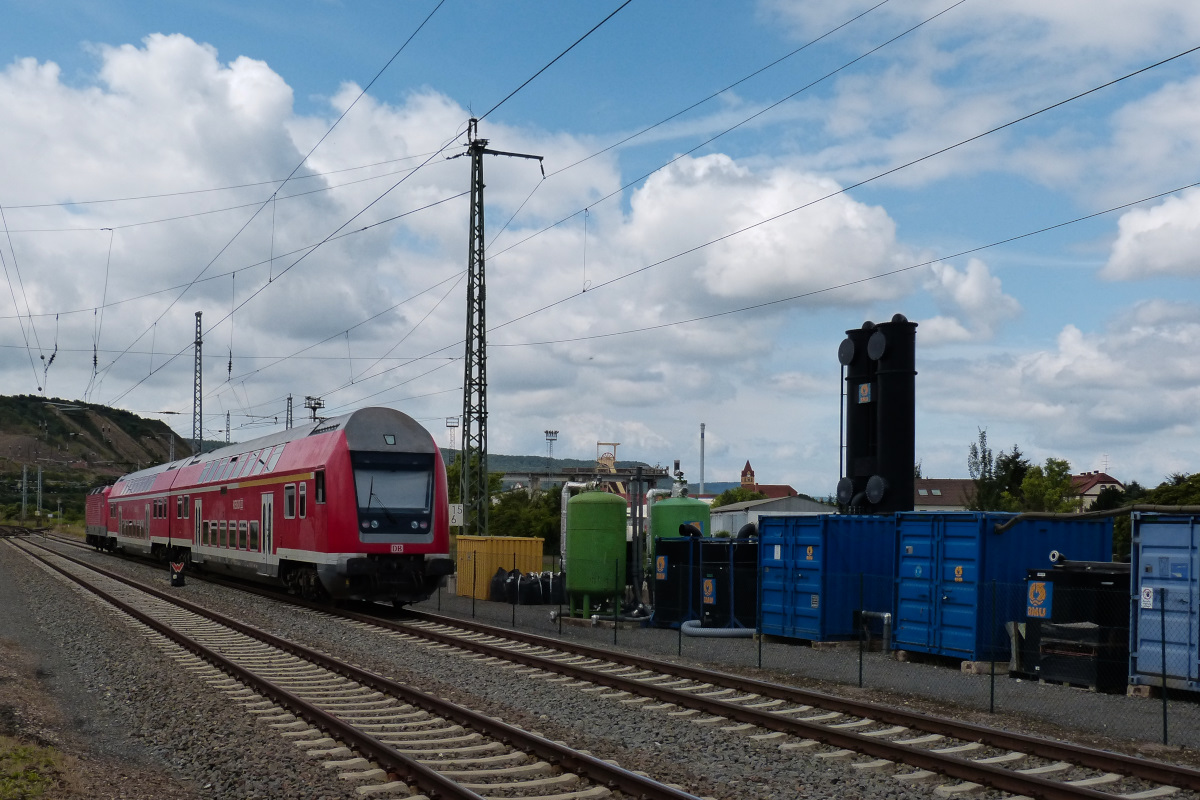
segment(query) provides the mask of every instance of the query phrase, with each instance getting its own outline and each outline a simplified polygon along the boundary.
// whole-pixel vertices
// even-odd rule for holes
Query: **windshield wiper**
[[[369,488],[368,509],[370,509],[372,500],[378,500],[380,504],[380,507],[389,522],[396,526],[400,525],[398,522],[392,515],[387,507],[383,504],[382,500],[373,490],[373,475],[370,480]]]

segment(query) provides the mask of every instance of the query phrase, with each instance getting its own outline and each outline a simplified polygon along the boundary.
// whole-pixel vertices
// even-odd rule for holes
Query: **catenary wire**
[[[669,161],[627,182],[608,194],[588,204],[587,208],[592,208],[620,194],[651,176],[752,121],[834,76],[966,2],[968,0],[958,0],[956,2],[823,75],[793,92],[685,151],[676,155]],[[583,213],[587,209],[578,209],[569,215],[558,220],[521,239],[496,253],[490,255],[495,258],[557,227]]]
[[[792,208],[712,239],[589,288],[588,293],[613,284],[775,221],[834,197],[845,194],[856,188],[875,182],[887,176],[1028,120],[1074,101],[1090,95],[1200,50],[1200,46],[1196,46],[1087,90],[934,151]],[[510,325],[584,294],[580,292],[565,297],[501,324],[488,332]]]
[[[552,340],[505,343],[488,343],[493,347],[519,347],[569,343],[654,331],[764,308],[794,301],[892,276],[949,260],[991,249],[1106,215],[1193,188],[1200,187],[1200,180],[1189,184],[1058,223],[960,251],[888,271],[793,295],[705,315],[633,329]]]
[[[626,0],[619,7],[581,36],[573,43],[539,70],[478,118],[481,121],[499,108],[557,62],[601,27],[632,2],[632,0]]]
[[[881,0],[875,5],[870,7],[809,41],[715,92],[693,103],[663,119],[639,130],[583,158],[549,173],[546,177],[551,178],[623,145],[685,114],[769,70],[848,26],[886,4],[889,0]]]
[[[276,194],[303,165],[339,124],[367,91],[404,50],[413,39],[425,26],[432,17],[444,4],[445,0],[440,0],[437,4],[422,21],[393,55],[352,102],[335,121],[297,164],[276,190]],[[161,320],[170,310],[187,292],[194,284],[240,236],[266,205],[269,200],[264,201],[231,238],[217,253],[196,276],[164,310],[156,320]],[[345,223],[333,232],[336,233],[371,207],[376,202],[405,180],[407,175],[390,189]],[[131,344],[136,344],[145,334],[145,331],[133,340]],[[334,234],[330,234],[317,245],[318,248],[327,241]],[[307,257],[308,252],[295,261],[292,266]],[[434,155],[430,155],[422,162],[422,166],[432,159]],[[114,403],[127,394],[131,389],[120,395]],[[118,355],[113,364],[123,356]],[[112,366],[111,363],[107,369]]]

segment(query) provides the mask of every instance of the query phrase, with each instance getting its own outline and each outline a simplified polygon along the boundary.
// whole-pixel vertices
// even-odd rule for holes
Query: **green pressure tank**
[[[671,497],[652,504],[650,511],[650,529],[653,538],[671,538],[680,536],[680,526],[686,524],[692,525],[699,529],[704,537],[711,535],[711,513],[709,505],[701,500],[685,497]]]
[[[587,616],[592,604],[602,602],[612,597],[620,598],[625,586],[626,534],[627,503],[621,496],[603,492],[584,492],[568,500],[565,562],[566,560],[566,587],[571,615]]]

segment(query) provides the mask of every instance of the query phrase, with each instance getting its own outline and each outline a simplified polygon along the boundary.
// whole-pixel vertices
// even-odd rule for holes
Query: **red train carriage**
[[[449,553],[448,498],[444,463],[432,436],[411,417],[389,408],[368,408],[121,477],[105,494],[88,496],[88,534],[94,545],[127,549],[201,565],[203,569],[283,584],[307,597],[389,599],[398,604],[426,599],[452,569]],[[106,532],[102,543],[92,536],[93,526]]]

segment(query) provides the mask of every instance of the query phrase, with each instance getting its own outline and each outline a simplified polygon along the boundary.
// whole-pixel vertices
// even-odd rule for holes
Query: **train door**
[[[265,570],[270,561],[270,557],[273,551],[273,510],[274,506],[273,499],[273,493],[262,493],[261,498],[261,515],[260,519],[261,529],[261,569]]]
[[[194,546],[204,544],[201,539],[202,507],[202,501],[199,497],[194,500],[193,517],[193,540]]]

